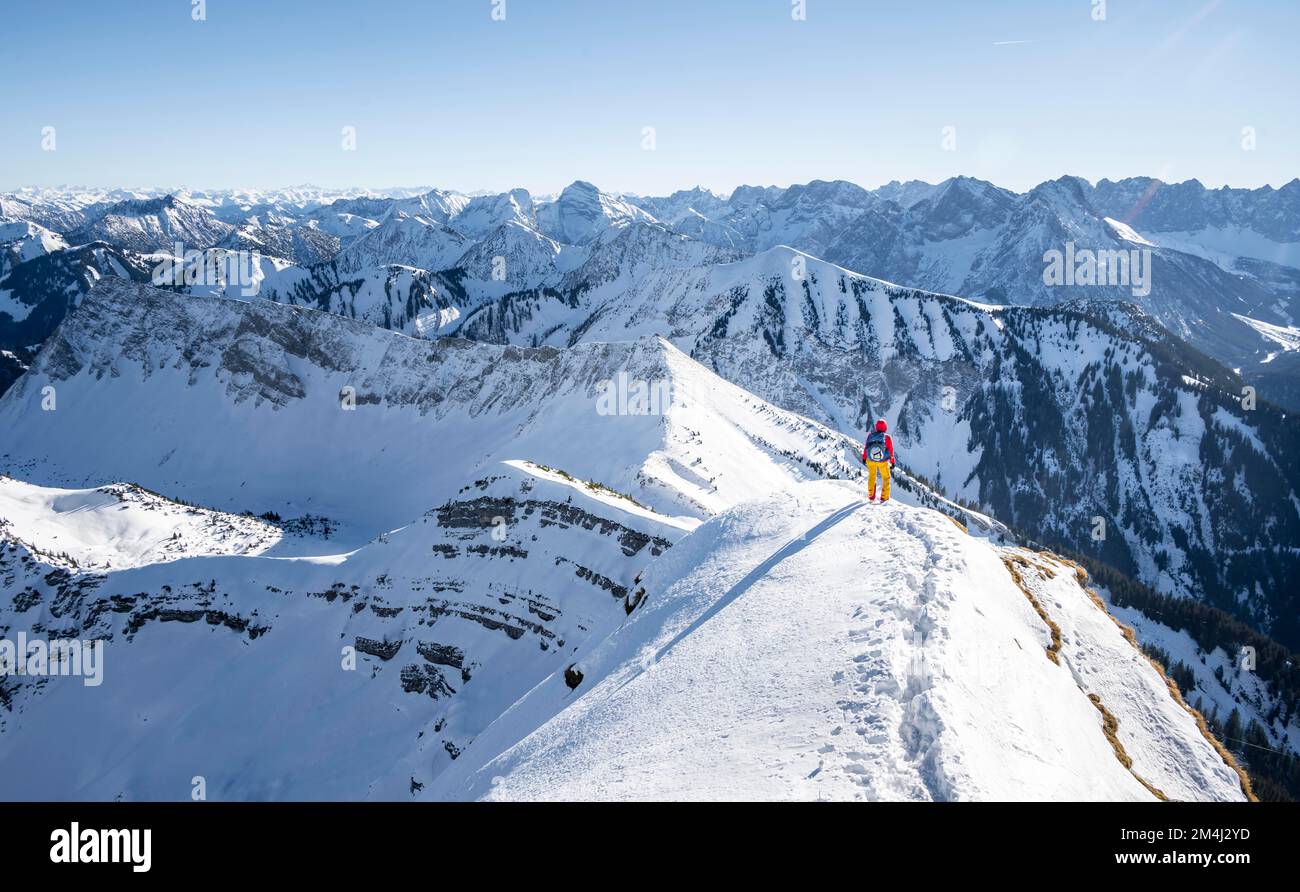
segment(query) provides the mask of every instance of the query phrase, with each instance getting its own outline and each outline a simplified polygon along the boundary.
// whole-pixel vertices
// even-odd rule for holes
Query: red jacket
[[[885,445],[889,461],[892,465],[895,460],[894,448],[891,435],[885,434]],[[862,456],[862,460],[865,464],[868,460],[865,442]]]

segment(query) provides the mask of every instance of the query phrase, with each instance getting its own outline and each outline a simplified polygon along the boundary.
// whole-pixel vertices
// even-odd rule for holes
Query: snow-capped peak
[[[625,200],[599,190],[596,186],[584,181],[576,181],[563,190],[555,201],[540,206],[537,211],[538,226],[544,234],[560,243],[580,245],[593,240],[608,228],[622,226],[635,222],[655,222],[652,215]]]

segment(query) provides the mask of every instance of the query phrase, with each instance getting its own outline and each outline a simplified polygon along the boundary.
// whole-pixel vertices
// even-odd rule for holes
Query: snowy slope
[[[474,239],[482,239],[501,227],[512,224],[533,228],[536,224],[536,215],[531,195],[524,189],[515,189],[506,193],[476,196],[472,198],[452,217],[453,228]]]
[[[1262,337],[1279,349],[1275,351],[1262,361],[1266,364],[1272,362],[1278,352],[1294,352],[1300,349],[1300,328],[1292,326],[1282,326],[1274,325],[1247,317],[1234,314],[1235,318],[1254,329]]]
[[[149,281],[157,261],[145,255],[119,249],[103,243],[91,243],[45,254],[16,265],[0,281],[0,349],[38,349],[68,312],[78,304],[83,294],[104,278],[115,277],[136,281]]]
[[[433,337],[460,318],[466,300],[457,279],[409,266],[378,266],[358,272],[348,272],[335,263],[327,263],[308,268],[276,264],[277,268],[258,280],[256,294],[259,298],[322,310],[414,336]],[[244,289],[238,286],[224,291],[228,297],[248,297]],[[191,293],[203,293],[191,288]]]
[[[1240,780],[1173,698],[1156,670],[1123,637],[1117,625],[1062,572],[1044,599],[1067,639],[1056,663],[1047,656],[1052,634],[988,542],[967,536],[942,515],[901,504],[869,505],[856,485],[824,481],[736,507],[701,527],[646,571],[644,604],[611,636],[578,653],[576,691],[558,671],[498,719],[424,795],[441,798],[578,799],[1150,800],[1154,795],[1136,775],[1174,799],[1242,799]],[[1119,718],[1118,736],[1132,760],[1131,771],[1117,758],[1091,694]]]
[[[1203,648],[1187,629],[1171,627],[1154,620],[1134,608],[1115,605],[1109,592],[1099,589],[1115,616],[1133,629],[1145,646],[1159,649],[1167,667],[1191,675],[1185,695],[1188,702],[1207,717],[1223,724],[1235,709],[1242,717],[1243,729],[1254,722],[1264,731],[1268,745],[1276,752],[1294,754],[1300,751],[1300,722],[1295,721],[1295,702],[1279,695],[1253,668],[1243,664],[1240,651],[1227,652],[1221,647]],[[1245,738],[1224,741],[1240,748]],[[1247,749],[1250,758],[1258,754]]]
[[[0,527],[18,536],[35,552],[61,556],[82,569],[103,569],[142,566],[195,555],[261,553],[282,538],[281,530],[270,524],[250,517],[217,512],[176,503],[132,485],[118,484],[91,489],[72,490],[37,486],[7,477],[0,477]]]
[[[99,240],[132,251],[171,251],[178,242],[186,250],[202,250],[215,245],[233,233],[235,228],[219,220],[205,209],[170,195],[159,198],[141,200],[129,199],[110,206],[84,226],[69,235],[69,241],[77,245]]]
[[[112,697],[57,684],[5,694],[18,708],[17,730],[0,747],[5,765],[28,764],[38,740],[56,737],[68,763],[86,766],[83,778],[11,773],[6,795],[169,798],[166,778],[190,761],[250,764],[220,794],[230,798],[365,796],[405,797],[411,776],[430,780],[430,758],[446,760],[492,718],[557,666],[556,648],[623,616],[633,577],[647,561],[717,507],[821,473],[811,462],[846,467],[853,444],[721,382],[662,342],[532,351],[450,342],[430,344],[326,314],[269,303],[189,297],[106,282],[45,348],[32,375],[3,401],[5,463],[26,482],[13,485],[31,505],[19,513],[5,557],[12,600],[4,599],[3,625],[41,632],[58,606],[61,634],[112,635]],[[150,511],[106,540],[89,523],[115,508],[93,491],[65,494],[29,482],[73,478],[96,482],[133,478],[195,501],[304,520],[284,527],[328,532],[250,550],[232,542],[221,558],[185,558],[126,570],[128,543],[173,530],[175,520]],[[599,416],[591,386],[622,370],[637,380],[685,378],[667,415]],[[45,552],[70,540],[91,549],[115,547],[112,571],[64,566]],[[365,655],[355,677],[338,673],[340,632]],[[58,733],[69,715],[96,722],[105,732],[89,740]],[[597,479],[670,510],[666,516],[579,480]],[[319,748],[320,769],[295,763],[304,739],[337,741]],[[59,392],[57,411],[45,413],[26,400],[48,384]],[[347,380],[360,392],[355,414],[339,410],[338,391]],[[176,720],[176,689],[208,706]],[[611,446],[596,452],[570,435],[585,428]],[[340,732],[355,721],[376,729],[363,743]],[[500,460],[531,456],[575,476]],[[411,766],[376,780],[372,760]],[[69,499],[81,524],[69,532],[59,509]],[[493,537],[498,515],[508,521],[504,540]],[[384,654],[404,641],[401,665]],[[355,680],[377,672],[378,689]],[[261,681],[270,674],[282,679],[272,692]],[[177,749],[176,734],[196,743]],[[285,675],[286,658],[302,671]],[[169,687],[155,677],[164,664]]]
[[[560,243],[576,245],[584,244],[597,237],[611,227],[619,227],[636,222],[654,222],[654,217],[635,205],[600,190],[589,182],[577,181],[565,188],[555,200],[539,205],[536,210],[537,225],[542,233]]]
[[[37,224],[21,220],[8,220],[0,217],[0,281],[4,278],[10,270],[19,264],[67,248],[68,244],[60,235]]]
[[[558,278],[560,256],[566,247],[545,236],[527,224],[511,220],[488,232],[456,261],[455,266],[479,282],[500,281],[503,291],[533,287],[552,282]]]
[[[382,266],[397,264],[429,270],[448,269],[471,246],[465,237],[434,217],[408,213],[396,209],[386,219],[348,244],[334,260],[343,272],[354,273]]]
[[[467,483],[444,502],[358,549],[338,553],[322,538],[315,557],[286,558],[273,553],[194,557],[92,575],[63,566],[0,534],[0,569],[16,597],[0,614],[8,632],[105,640],[103,683],[88,688],[78,678],[6,679],[0,695],[0,795],[7,799],[181,799],[196,773],[207,778],[210,799],[316,799],[407,798],[417,777],[427,782],[490,720],[549,673],[588,635],[619,622],[634,574],[695,524],[664,518],[621,499],[521,462]],[[95,735],[71,733],[89,724]]]
[[[312,224],[300,225],[294,221],[280,218],[274,215],[249,218],[223,241],[219,247],[279,257],[303,265],[312,265],[330,260],[339,252],[342,242],[340,237]]]

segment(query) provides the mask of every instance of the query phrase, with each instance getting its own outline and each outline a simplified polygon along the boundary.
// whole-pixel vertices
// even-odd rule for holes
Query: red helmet
[[[878,432],[885,432],[887,429],[887,422],[882,418],[876,421],[875,430]]]

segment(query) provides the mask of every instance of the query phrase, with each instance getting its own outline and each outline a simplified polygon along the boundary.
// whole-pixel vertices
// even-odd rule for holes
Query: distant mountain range
[[[522,191],[472,196],[438,190],[338,195],[313,190],[150,195],[31,191],[0,197],[0,213],[28,215],[5,224],[5,272],[0,288],[0,386],[18,377],[67,313],[101,280],[116,278],[194,294],[263,299],[322,310],[423,339],[455,337],[503,345],[559,347],[660,336],[756,396],[857,438],[880,413],[892,418],[909,467],[952,496],[981,506],[1031,535],[1091,554],[1165,592],[1196,597],[1236,614],[1285,641],[1300,642],[1290,554],[1277,543],[1298,540],[1296,424],[1268,400],[1289,406],[1300,357],[1300,330],[1294,325],[1298,183],[1247,192],[1136,180],[1093,185],[1068,176],[1021,195],[968,177],[937,184],[892,183],[872,192],[842,181],[780,188],[742,187],[726,198],[698,189],[661,198],[611,195],[581,181],[549,200]],[[1052,252],[1147,251],[1148,293],[1130,283],[1046,285],[1046,257]],[[262,248],[297,245],[311,256],[285,257]]]
[[[737,257],[784,245],[863,274],[908,286],[996,304],[1047,306],[1084,300],[1133,302],[1175,335],[1240,374],[1267,398],[1297,408],[1300,400],[1300,179],[1277,188],[1209,190],[1194,180],[1171,185],[1148,177],[1091,183],[1073,176],[1045,182],[1022,195],[977,179],[958,177],[940,183],[896,182],[871,190],[838,180],[778,188],[742,186],[726,197],[699,188],[661,197],[610,194],[578,181],[553,198],[537,199],[524,190],[470,196],[434,189],[338,192],[312,188],[174,192],[32,189],[0,196],[0,218],[11,222],[0,234],[0,310],[15,322],[50,296],[23,280],[6,281],[17,255],[32,260],[31,234],[12,229],[15,224],[41,227],[48,251],[56,238],[76,247],[95,242],[137,254],[216,248],[257,252],[296,267],[313,268],[332,263],[341,276],[368,275],[377,267],[400,264],[438,273],[455,268],[486,284],[474,297],[553,285],[583,262],[608,231],[636,224],[654,225]],[[1151,280],[1146,291],[1127,282],[1044,284],[1045,253],[1075,251],[1145,253]],[[29,327],[0,341],[9,350],[33,346]],[[313,269],[305,277],[330,282]]]

